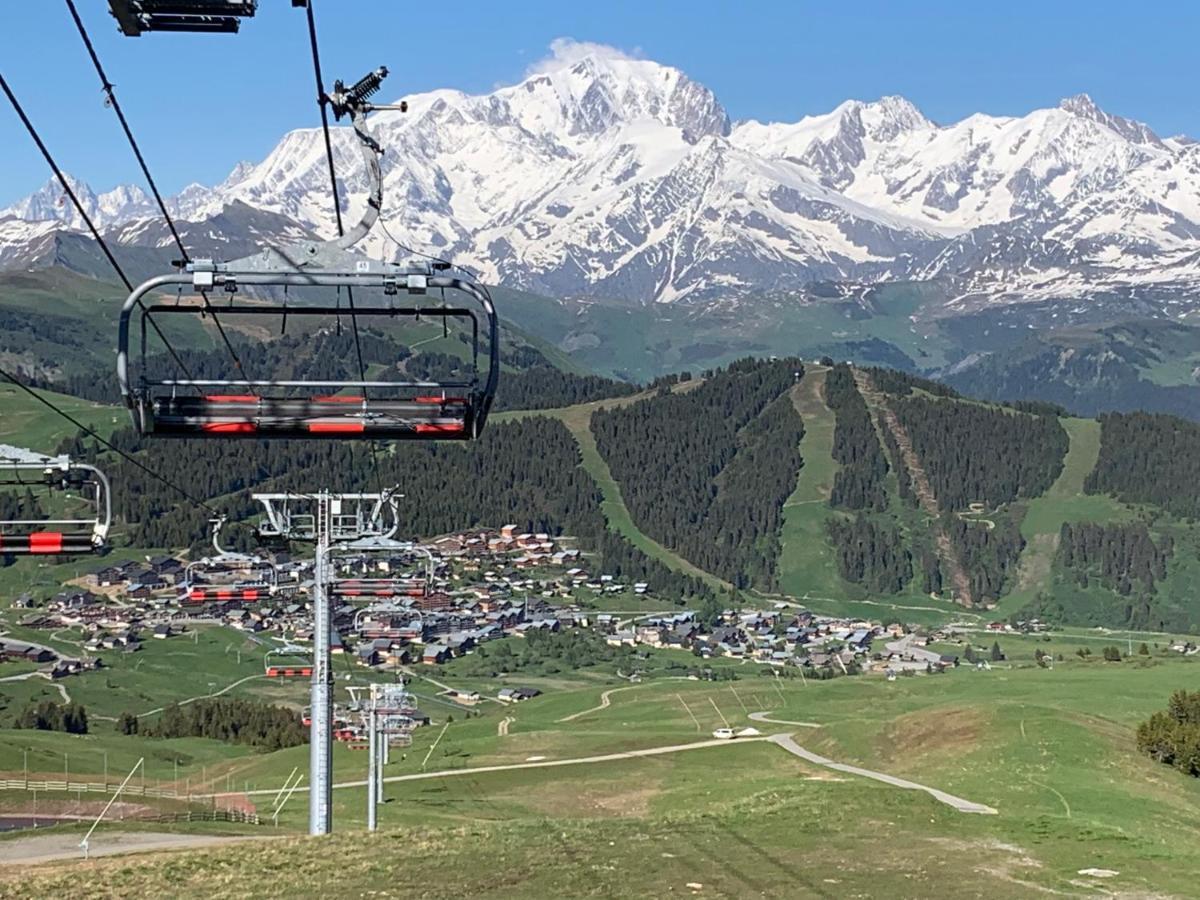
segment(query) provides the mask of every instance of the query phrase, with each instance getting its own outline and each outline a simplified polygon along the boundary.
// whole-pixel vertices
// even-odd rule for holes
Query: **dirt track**
[[[92,836],[90,851],[91,857],[175,849],[191,849],[232,841],[261,839],[256,837],[246,837],[156,832],[98,832]],[[67,833],[32,835],[0,842],[0,865],[30,864],[65,859],[79,859],[83,856],[79,843],[83,833]]]

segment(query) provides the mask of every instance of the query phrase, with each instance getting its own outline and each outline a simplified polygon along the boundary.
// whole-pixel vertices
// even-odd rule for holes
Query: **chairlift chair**
[[[214,556],[202,558],[187,564],[180,601],[192,604],[211,602],[223,603],[254,602],[275,594],[277,589],[277,570],[273,563],[259,556],[229,551],[220,545],[220,533],[227,521],[225,516],[212,520],[212,542],[216,552]]]
[[[110,485],[104,473],[92,465],[72,461],[67,454],[51,457],[0,444],[0,488],[13,487],[38,488],[42,490],[74,490],[91,514],[61,518],[17,518],[0,521],[0,555],[56,555],[100,552],[105,548],[112,517]]]
[[[383,108],[365,102],[377,90],[387,70],[380,68],[348,89],[339,82],[327,99],[337,116],[350,115],[372,187],[362,219],[337,240],[268,248],[237,261],[191,260],[175,273],[151,278],[132,291],[119,315],[118,374],[121,391],[139,434],[156,437],[240,438],[320,438],[406,440],[469,440],[481,434],[495,395],[500,370],[498,319],[488,290],[469,278],[449,275],[449,263],[423,261],[403,263],[381,262],[349,252],[377,221],[382,201],[381,147],[367,129],[365,112]],[[284,380],[236,378],[150,378],[146,368],[147,326],[155,317],[206,314],[209,306],[144,302],[143,297],[165,288],[228,292],[231,302],[210,306],[219,315],[285,319],[290,316],[344,316],[355,320],[409,318],[464,322],[471,335],[471,368],[467,378],[446,381],[326,380]],[[303,289],[364,289],[382,291],[383,305],[347,307],[278,301],[236,303],[231,298],[242,289]],[[430,290],[466,297],[467,305],[397,304],[397,296],[424,298]],[[140,347],[131,353],[131,329],[135,308],[140,308]],[[487,374],[480,374],[479,359],[486,339]]]
[[[241,19],[254,16],[258,0],[109,0],[110,12],[124,35],[136,37],[150,31],[205,33],[237,33]]]
[[[264,655],[264,676],[272,678],[312,677],[313,665],[305,648],[293,645],[270,649]],[[272,663],[270,658],[274,656],[290,657],[292,661],[277,662]]]

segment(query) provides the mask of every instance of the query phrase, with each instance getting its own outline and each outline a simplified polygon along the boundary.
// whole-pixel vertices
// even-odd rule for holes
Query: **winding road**
[[[173,705],[183,706],[200,700],[218,697],[246,682],[266,677],[266,674],[254,674],[242,678],[212,693],[192,697],[179,701]],[[160,713],[167,707],[162,706],[144,712],[138,713],[135,717],[140,718]]]
[[[897,777],[856,766],[835,762],[805,749],[796,743],[790,734],[776,734],[766,739],[805,761],[837,771],[869,778],[899,788],[925,792],[940,802],[949,806],[960,812],[968,813],[994,815],[998,812],[995,808],[954,796],[943,791]]]
[[[486,766],[470,767],[387,777],[384,782],[391,783],[461,776],[473,776],[484,773],[593,764],[655,756],[715,747],[728,747],[755,741],[768,741],[767,736],[749,736],[735,740],[714,739],[689,743],[585,757]],[[193,794],[193,798],[202,798],[234,796],[277,795],[278,788],[212,794],[208,795]],[[332,787],[336,789],[358,788],[366,786],[367,780],[356,780],[347,782],[335,783]],[[308,785],[296,789],[300,792],[307,792]]]

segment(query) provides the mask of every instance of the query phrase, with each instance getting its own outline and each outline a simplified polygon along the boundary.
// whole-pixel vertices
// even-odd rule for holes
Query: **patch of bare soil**
[[[977,708],[952,708],[910,713],[896,719],[887,726],[877,740],[881,753],[890,760],[902,763],[915,757],[929,755],[958,755],[976,748],[985,727],[985,717]]]

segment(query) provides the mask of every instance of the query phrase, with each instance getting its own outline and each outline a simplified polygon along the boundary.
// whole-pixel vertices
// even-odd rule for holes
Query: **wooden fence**
[[[119,782],[93,782],[58,780],[8,779],[0,781],[0,790],[52,791],[82,793],[102,793],[106,794],[115,792],[119,786]],[[168,788],[132,783],[125,787],[121,795],[167,799],[181,799],[187,796],[173,788]]]

